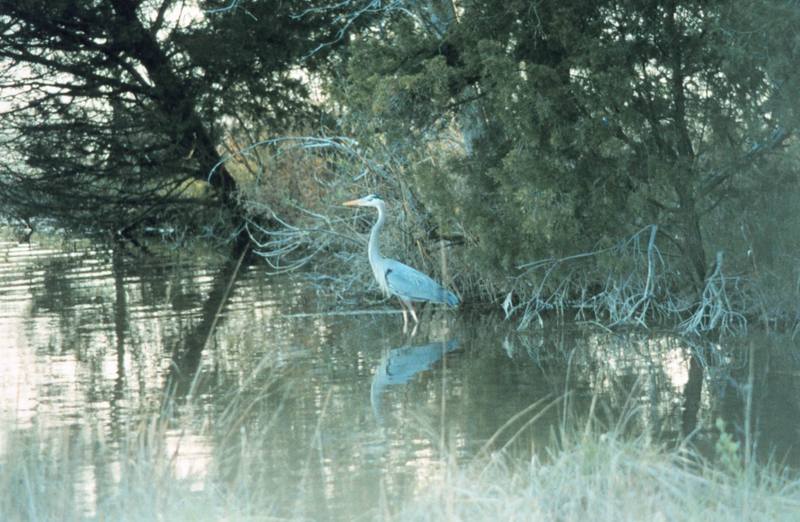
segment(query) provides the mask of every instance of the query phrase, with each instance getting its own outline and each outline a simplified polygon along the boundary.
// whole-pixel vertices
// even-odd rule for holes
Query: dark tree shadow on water
[[[683,393],[682,432],[683,437],[691,437],[697,428],[698,422],[698,415],[701,403],[704,375],[704,367],[700,355],[693,350],[690,357],[688,380],[684,388]]]
[[[127,335],[129,326],[128,321],[129,314],[125,282],[126,271],[124,261],[124,252],[118,248],[114,248],[112,254],[112,273],[114,282],[115,298],[113,309],[113,315],[116,355],[116,367],[117,373],[112,394],[110,407],[112,426],[116,431],[123,423],[119,405],[123,403],[126,395],[126,375],[125,360]]]
[[[172,398],[184,397],[190,394],[196,384],[200,364],[203,352],[209,343],[216,329],[223,317],[222,313],[231,296],[236,281],[241,273],[242,266],[249,261],[248,250],[244,250],[237,259],[231,259],[222,266],[214,277],[210,292],[201,309],[199,322],[178,343],[172,355],[170,368],[166,381],[166,396]]]
[[[682,432],[684,439],[710,458],[719,457],[716,443],[723,431],[739,444],[737,455],[746,467],[753,459],[796,470],[800,469],[800,445],[797,441],[797,434],[800,430],[800,408],[797,399],[800,382],[797,378],[800,362],[793,360],[794,349],[792,340],[766,333],[757,333],[728,343],[727,361],[714,361],[713,347],[709,344],[693,347],[690,360],[688,381],[683,391]],[[707,386],[708,404],[704,404],[704,386]]]

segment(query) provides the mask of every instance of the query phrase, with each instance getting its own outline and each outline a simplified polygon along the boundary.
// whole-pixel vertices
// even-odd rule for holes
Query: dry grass
[[[542,457],[520,459],[507,451],[477,458],[464,465],[448,458],[438,463],[424,482],[416,484],[416,495],[397,504],[391,499],[375,499],[372,513],[352,513],[365,519],[408,521],[474,521],[554,520],[573,521],[674,520],[762,520],[766,521],[797,520],[800,515],[800,481],[767,469],[736,467],[716,468],[686,450],[667,449],[644,438],[626,441],[612,434],[581,433]],[[209,474],[200,481],[180,473],[175,441],[170,442],[170,423],[158,415],[131,427],[121,444],[106,444],[66,430],[57,439],[20,438],[8,440],[11,451],[0,459],[0,519],[5,521],[98,520],[133,521],[310,520],[302,495],[316,495],[309,491],[294,499],[276,499],[270,488],[270,472],[259,467],[256,455],[241,455],[241,468],[232,476],[223,477],[219,463],[211,462]],[[101,483],[85,483],[87,468],[106,479]]]
[[[451,463],[431,485],[393,518],[397,520],[487,520],[638,521],[679,520],[683,521],[796,520],[800,512],[800,482],[790,480],[764,470],[738,473],[720,471],[707,464],[701,464],[692,456],[664,449],[643,440],[626,442],[609,435],[588,437],[570,444],[547,459],[520,462],[506,455],[497,455],[483,462],[475,462],[462,469]]]

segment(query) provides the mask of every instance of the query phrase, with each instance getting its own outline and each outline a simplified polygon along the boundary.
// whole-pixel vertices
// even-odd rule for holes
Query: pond
[[[797,442],[800,431],[800,364],[790,338],[765,334],[711,343],[660,332],[610,332],[594,325],[547,320],[521,333],[499,316],[469,310],[425,312],[421,328],[413,335],[403,333],[400,310],[391,302],[349,307],[315,291],[301,276],[271,276],[257,266],[247,268],[180,255],[136,257],[78,243],[49,247],[0,242],[0,465],[31,451],[46,461],[56,448],[71,448],[66,494],[77,496],[81,518],[102,517],[104,499],[120,486],[124,470],[144,452],[164,461],[167,475],[193,492],[259,476],[253,495],[270,496],[271,516],[317,520],[371,518],[383,510],[391,511],[426,487],[434,471],[446,460],[467,461],[478,454],[502,448],[545,455],[568,425],[582,426],[591,413],[596,429],[648,435],[668,443],[687,439],[712,454],[718,418],[735,439],[751,443],[759,457],[800,468]]]

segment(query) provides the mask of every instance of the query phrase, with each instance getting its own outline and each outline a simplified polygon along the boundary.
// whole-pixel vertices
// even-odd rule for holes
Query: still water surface
[[[570,419],[582,420],[594,400],[599,429],[620,429],[674,442],[689,433],[698,444],[713,447],[714,422],[721,417],[737,438],[742,438],[747,417],[760,455],[798,466],[800,367],[790,341],[764,336],[706,345],[665,334],[609,333],[588,325],[553,322],[519,333],[510,322],[465,311],[428,315],[414,337],[402,333],[402,319],[387,302],[364,310],[316,294],[301,278],[270,277],[257,267],[242,269],[231,285],[232,267],[190,258],[129,258],[102,248],[70,245],[48,248],[0,241],[0,462],[15,451],[12,442],[29,435],[45,442],[67,436],[90,446],[116,447],[139,421],[158,411],[170,416],[169,428],[158,434],[170,455],[175,477],[203,489],[213,471],[216,477],[235,476],[242,467],[257,468],[274,499],[274,516],[304,515],[312,519],[374,517],[377,510],[399,505],[422,489],[447,458],[467,461],[488,444],[491,451],[508,444],[520,452],[533,450],[545,454],[553,445],[553,434]],[[113,485],[118,456],[106,450],[76,477],[87,517],[97,515],[100,493]],[[690,352],[699,348],[714,369],[704,372],[691,364]],[[508,424],[508,420],[538,401],[538,405]],[[750,390],[751,414],[745,415]],[[525,422],[541,412],[535,424]]]

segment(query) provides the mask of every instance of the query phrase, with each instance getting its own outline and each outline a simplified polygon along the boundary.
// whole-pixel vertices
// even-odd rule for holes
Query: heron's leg
[[[406,304],[401,298],[400,300],[403,317],[404,323],[403,329],[403,333],[407,333],[408,323],[408,314]]]
[[[408,303],[408,307],[413,319],[414,319],[415,323],[415,324],[419,324],[419,320],[413,306],[413,303],[409,301]]]
[[[410,334],[410,337],[414,337],[416,335],[419,325],[418,321],[417,323],[415,323]]]
[[[419,323],[418,317],[414,309],[413,302],[409,300],[400,298],[399,300],[403,306],[404,310],[404,318],[406,309],[410,312],[415,324]]]

